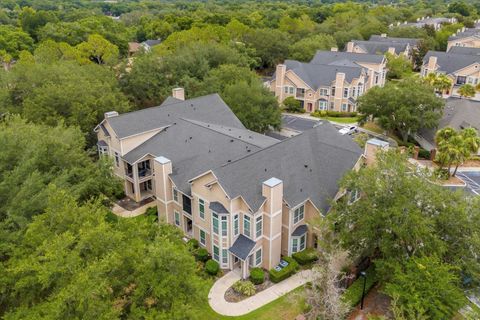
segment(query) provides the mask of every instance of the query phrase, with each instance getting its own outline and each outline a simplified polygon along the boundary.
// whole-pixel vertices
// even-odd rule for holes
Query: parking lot
[[[467,191],[475,195],[480,195],[480,171],[464,171],[460,172],[457,172],[456,176],[465,182]]]

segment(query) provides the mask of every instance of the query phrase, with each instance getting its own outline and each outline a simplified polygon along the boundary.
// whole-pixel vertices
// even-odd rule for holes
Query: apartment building
[[[157,203],[160,219],[178,227],[189,237],[194,238],[211,253],[213,259],[226,269],[240,268],[245,279],[249,274],[249,268],[254,267],[272,268],[278,264],[282,256],[287,256],[315,245],[317,236],[311,224],[311,220],[328,213],[330,201],[349,193],[339,191],[337,183],[345,173],[362,165],[364,157],[362,151],[350,137],[340,135],[330,123],[322,122],[317,126],[297,136],[281,141],[247,130],[217,94],[186,100],[182,89],[174,89],[174,97],[168,99],[160,106],[120,115],[114,112],[107,113],[104,120],[95,128],[98,138],[99,153],[112,157],[117,175],[124,180],[126,194],[137,202],[151,196]]]
[[[452,87],[441,94],[446,98],[453,96],[454,97],[459,97],[458,88],[465,84],[470,84],[474,86],[478,85],[480,82],[480,56],[477,54],[463,54],[466,53],[475,53],[475,50],[460,49],[454,48],[452,52],[448,52],[430,51],[425,55],[421,69],[422,76],[426,76],[432,72],[445,74],[452,80]],[[478,93],[470,99],[476,100],[480,100],[480,95]],[[462,53],[454,53],[456,52],[464,52]]]
[[[457,32],[452,35],[448,38],[447,47],[447,52],[453,47],[458,46],[463,47],[467,47],[480,48],[480,29],[476,28],[466,28],[464,27]]]
[[[457,19],[455,18],[437,17],[430,17],[429,16],[425,17],[417,18],[415,22],[410,22],[404,21],[403,23],[399,22],[396,23],[398,24],[391,24],[390,27],[408,27],[423,28],[426,26],[432,27],[436,31],[440,29],[444,24],[450,24],[457,23]]]
[[[318,51],[310,63],[305,63],[293,60],[287,60],[282,64],[277,65],[275,74],[267,84],[279,101],[283,102],[286,97],[293,97],[299,101],[306,112],[311,112],[317,110],[327,110],[345,112],[352,112],[357,110],[356,99],[373,86],[383,86],[385,82],[386,68],[386,61],[383,55],[362,54],[358,53],[330,51]]]
[[[417,48],[417,43],[419,39],[409,38],[402,38],[388,37],[385,33],[380,35],[372,35],[368,41],[360,40],[353,40],[347,43],[346,48],[347,52],[359,53],[368,54],[380,54],[384,55],[388,53],[393,55],[398,56],[402,55],[408,59],[412,59],[414,50]]]

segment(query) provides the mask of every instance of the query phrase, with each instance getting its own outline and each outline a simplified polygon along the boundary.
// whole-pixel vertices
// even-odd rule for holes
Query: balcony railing
[[[144,177],[149,176],[153,173],[152,172],[150,168],[146,168],[140,169],[139,167],[138,174],[140,178]]]

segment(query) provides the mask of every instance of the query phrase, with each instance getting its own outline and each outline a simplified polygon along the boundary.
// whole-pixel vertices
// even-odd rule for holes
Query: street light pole
[[[362,295],[361,304],[361,310],[363,310],[364,304],[364,300],[366,285],[366,272],[364,271],[363,270],[360,274],[364,279]]]

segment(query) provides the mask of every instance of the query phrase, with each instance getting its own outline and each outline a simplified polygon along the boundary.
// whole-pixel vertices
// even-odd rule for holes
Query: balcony
[[[146,177],[151,175],[152,173],[151,169],[149,168],[143,168],[141,169],[139,168],[138,174],[140,178]]]

